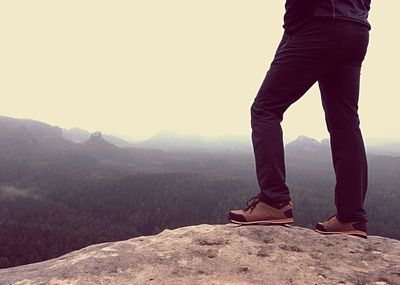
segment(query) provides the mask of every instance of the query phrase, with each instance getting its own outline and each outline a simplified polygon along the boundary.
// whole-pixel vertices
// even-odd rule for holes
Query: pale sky
[[[1,96],[0,115],[38,120],[65,128],[78,127],[93,132],[98,130],[128,138],[146,138],[161,130],[168,130],[180,133],[196,133],[206,136],[235,135],[251,135],[250,106],[261,84],[282,34],[284,1],[272,1],[204,0],[200,1],[180,0],[105,1],[101,0],[37,1],[0,1],[0,92]],[[400,139],[400,87],[399,82],[400,50],[398,14],[400,2],[395,0],[373,1],[370,19],[372,26],[369,49],[363,67],[359,111],[362,131],[365,139]],[[293,139],[302,134],[319,139],[328,138],[318,88],[315,84],[312,89],[286,111],[282,124],[285,139]]]

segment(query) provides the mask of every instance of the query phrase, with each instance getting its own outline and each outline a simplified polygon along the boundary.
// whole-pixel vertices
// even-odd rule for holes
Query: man
[[[247,201],[247,208],[229,211],[228,217],[231,222],[242,224],[278,224],[293,223],[293,206],[285,179],[284,147],[283,143],[281,123],[284,113],[289,106],[301,98],[314,83],[318,82],[327,128],[330,134],[331,151],[336,178],[335,195],[336,214],[317,224],[315,230],[323,234],[342,233],[367,238],[367,220],[364,201],[367,190],[367,159],[362,134],[359,127],[358,106],[360,75],[361,66],[367,51],[371,26],[367,19],[370,8],[371,0],[287,0],[285,5],[286,11],[284,17],[284,33],[269,69],[251,107],[252,140],[255,157],[256,171],[261,193]]]

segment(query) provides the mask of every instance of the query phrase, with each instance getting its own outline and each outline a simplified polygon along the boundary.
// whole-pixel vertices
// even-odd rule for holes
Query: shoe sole
[[[279,224],[294,223],[294,219],[293,218],[281,219],[268,220],[256,221],[247,222],[237,221],[233,220],[229,218],[229,221],[233,223],[240,224],[275,224]]]
[[[327,231],[323,231],[316,229],[314,229],[315,231],[319,233],[328,235],[331,234],[343,234],[356,236],[361,237],[367,239],[367,234],[364,232],[355,230],[351,231],[345,231],[341,232],[337,231],[338,232]]]

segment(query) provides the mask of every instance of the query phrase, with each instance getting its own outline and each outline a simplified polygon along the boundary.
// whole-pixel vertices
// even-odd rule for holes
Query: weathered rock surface
[[[211,225],[203,224],[171,230],[165,230],[158,235],[132,238],[124,241],[97,244],[72,252],[51,260],[0,270],[0,285],[15,284],[25,285],[30,284],[162,284],[320,284],[400,284],[400,241],[377,236],[370,236],[366,239],[341,234],[326,236],[302,227],[253,225],[241,226],[233,224]]]

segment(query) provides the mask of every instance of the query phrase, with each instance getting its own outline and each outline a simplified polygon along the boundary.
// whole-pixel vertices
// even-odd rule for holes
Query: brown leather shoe
[[[229,211],[228,216],[228,220],[233,223],[242,224],[282,224],[293,223],[294,221],[292,209],[293,205],[291,201],[280,203],[273,206],[264,202],[259,199],[258,195],[247,201],[248,208],[247,206],[245,209],[233,210]],[[250,200],[253,202],[249,205]]]
[[[367,227],[366,222],[361,221],[347,222],[342,222],[337,219],[336,215],[333,215],[325,221],[317,223],[315,227],[315,231],[324,234],[345,234],[352,235],[364,238],[367,238]]]

